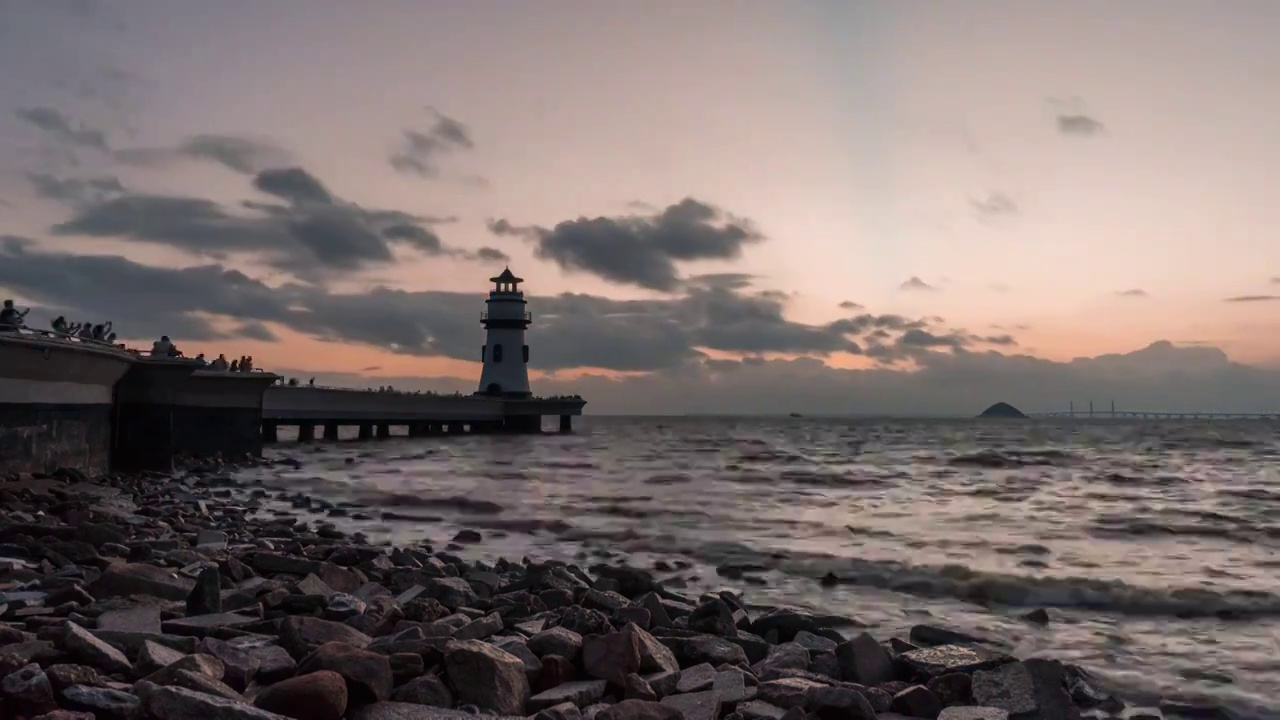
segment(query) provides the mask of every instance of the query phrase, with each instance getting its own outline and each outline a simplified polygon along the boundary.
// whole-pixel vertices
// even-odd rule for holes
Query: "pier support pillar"
[[[559,418],[559,431],[562,433],[568,433],[572,432],[572,421],[570,415],[561,415]]]
[[[378,439],[386,439],[390,437],[390,428],[389,424],[378,424],[376,430]]]
[[[360,424],[358,427],[358,440],[370,440],[373,436],[373,426],[370,424]]]
[[[327,441],[335,441],[339,439],[339,425],[335,423],[327,423],[324,425],[323,438]]]
[[[463,434],[464,430],[463,424],[459,422],[450,422],[447,426],[447,432],[450,434]]]
[[[312,423],[300,423],[298,426],[298,442],[311,442],[315,440],[315,425]]]
[[[434,435],[438,435],[443,434],[444,431],[443,426],[439,423],[430,423],[427,427],[428,434]]]
[[[278,423],[272,422],[265,422],[262,426],[262,435],[264,443],[278,443]]]
[[[424,426],[418,423],[410,423],[408,426],[408,436],[411,438],[417,438],[424,435]]]

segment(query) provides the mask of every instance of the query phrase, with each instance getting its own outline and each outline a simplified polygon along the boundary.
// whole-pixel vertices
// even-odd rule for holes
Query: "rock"
[[[327,670],[322,670],[281,681],[264,689],[254,700],[254,706],[296,720],[341,720],[346,711],[348,700],[347,682],[340,674]]]
[[[603,635],[592,635],[584,638],[582,654],[582,665],[587,674],[593,677],[605,680],[619,686],[623,685],[627,674],[640,671],[641,666],[640,643],[637,635],[633,633],[614,632]]]
[[[687,668],[680,672],[676,687],[675,692],[684,694],[697,692],[708,689],[712,686],[717,673],[714,667],[708,663],[702,663]]]
[[[29,717],[56,710],[57,706],[52,685],[48,677],[39,665],[33,663],[5,676],[0,682],[0,697],[4,698],[3,705],[11,709],[3,716]]]
[[[221,661],[214,657],[202,654],[195,654],[186,656],[147,676],[143,680],[159,685],[166,685],[175,684],[179,679],[179,673],[184,671],[204,676],[209,679],[221,682],[225,670]]]
[[[279,634],[280,643],[294,659],[301,659],[322,645],[331,642],[340,642],[358,648],[366,648],[373,639],[346,625],[311,617],[292,616],[285,619],[281,624]]]
[[[566,628],[557,626],[544,630],[530,638],[527,642],[528,648],[540,658],[548,654],[553,654],[573,660],[577,658],[582,649],[583,639],[581,635]]]
[[[54,710],[54,711],[34,717],[31,720],[95,720],[93,713],[67,710]]]
[[[498,614],[492,613],[473,621],[455,631],[454,637],[459,640],[482,640],[502,631],[504,627],[502,619]]]
[[[215,657],[223,663],[224,667],[223,681],[240,692],[244,692],[256,675],[261,664],[259,660],[243,650],[225,641],[212,638],[203,638],[197,648],[197,652]]]
[[[896,675],[892,658],[887,650],[869,634],[862,633],[852,639],[839,644],[835,649],[836,656],[841,672],[840,679],[873,686],[893,680]]]
[[[685,720],[716,720],[720,717],[721,699],[713,690],[698,693],[670,695],[662,699],[661,704],[679,710],[683,716]]]
[[[930,678],[949,673],[958,672],[972,673],[979,670],[986,670],[1014,661],[1010,656],[980,646],[947,644],[934,647],[921,648],[901,653],[897,658],[913,670]]]
[[[792,641],[810,651],[811,654],[826,652],[834,652],[838,644],[837,641],[827,637],[820,636],[805,630],[799,630]]]
[[[733,612],[729,605],[719,598],[714,598],[699,605],[688,617],[688,629],[723,637],[736,637],[737,629],[733,616]]]
[[[757,694],[758,699],[781,708],[788,709],[803,706],[808,692],[813,688],[826,687],[819,683],[799,678],[784,678],[761,683],[758,687]]]
[[[532,686],[541,675],[543,664],[541,660],[531,652],[521,638],[505,637],[493,640],[494,645],[520,659],[525,669],[526,675]]]
[[[61,704],[67,709],[92,713],[98,720],[134,720],[140,713],[140,699],[133,694],[114,689],[77,685],[73,685],[63,690],[60,694]],[[169,716],[161,716],[166,720],[170,720]]]
[[[656,702],[628,699],[602,710],[595,716],[596,720],[684,720],[684,716],[679,709]]]
[[[139,652],[135,665],[135,672],[138,677],[145,677],[183,658],[185,654],[146,639]]]
[[[259,622],[259,618],[241,613],[229,613],[223,612],[192,616],[165,621],[161,624],[164,632],[176,635],[196,637],[202,637],[220,632],[226,629],[233,629],[247,626]]]
[[[456,691],[459,702],[474,704],[483,709],[506,715],[522,715],[531,694],[523,663],[513,655],[483,642],[473,640],[451,641],[446,647],[444,661],[448,678]]]
[[[624,687],[624,699],[635,699],[649,701],[656,701],[659,699],[656,693],[649,684],[639,674],[631,673],[625,678]]]
[[[243,702],[206,694],[181,687],[167,687],[140,680],[137,686],[144,711],[153,717],[168,720],[284,720],[284,716],[258,708]]]
[[[712,689],[722,703],[733,704],[743,701],[748,697],[745,680],[745,674],[737,668],[718,672],[713,682]]]
[[[425,593],[428,597],[436,600],[449,609],[455,611],[460,607],[471,607],[479,600],[477,595],[466,580],[456,577],[430,578],[425,585]]]
[[[640,658],[640,672],[644,673],[678,671],[680,666],[673,652],[649,633],[633,623],[629,623],[622,628],[621,633],[633,635],[636,640]]]
[[[1023,619],[1035,624],[1042,625],[1048,625],[1051,619],[1047,610],[1043,608],[1038,608],[1022,615]]]
[[[156,677],[165,679],[164,685],[189,689],[198,692],[237,701],[243,701],[243,697],[239,693],[219,679],[211,677],[201,672],[178,668],[172,665],[167,669],[148,678]]]
[[[349,720],[477,720],[477,715],[462,710],[458,710],[396,702],[382,702],[360,708],[348,715]]]
[[[85,589],[95,598],[124,597],[135,595],[146,595],[169,600],[184,601],[191,592],[195,585],[193,580],[178,575],[166,569],[145,563],[134,563],[130,564],[114,565],[107,568],[99,578]]]
[[[863,693],[850,688],[817,686],[806,689],[802,707],[817,715],[821,720],[876,720],[876,711]]]
[[[296,670],[296,663],[286,650],[277,645],[254,646],[250,647],[236,645],[260,663],[255,678],[264,683],[273,683],[293,676]]]
[[[205,615],[222,612],[221,587],[221,575],[216,567],[205,567],[196,578],[195,586],[186,599],[186,614],[190,616]]]
[[[1010,714],[1030,713],[1038,709],[1035,687],[1031,674],[1022,662],[1014,662],[989,670],[980,670],[973,673],[972,682],[972,695],[975,703],[981,706],[993,707],[1004,710]]]
[[[789,642],[773,646],[765,659],[753,665],[753,669],[758,676],[766,675],[771,671],[786,670],[784,669],[804,670],[808,669],[810,662],[810,655],[808,650],[798,643]]]
[[[534,720],[580,720],[582,715],[578,708],[570,703],[564,703],[540,711],[535,714]]]
[[[422,675],[425,670],[425,663],[422,655],[410,652],[394,653],[387,656],[392,669],[393,685],[398,686]]]
[[[55,693],[59,693],[64,689],[73,685],[83,685],[93,687],[103,687],[106,683],[94,668],[88,666],[75,664],[55,664],[44,669]]]
[[[447,708],[453,707],[453,694],[440,678],[432,674],[422,674],[392,691],[392,700],[399,702]]]
[[[533,686],[534,692],[540,692],[577,679],[576,667],[566,658],[555,655],[546,655],[541,659],[542,667],[538,680]]]
[[[325,619],[340,622],[364,614],[368,608],[367,602],[355,596],[345,593],[334,593],[329,599],[324,612]]]
[[[63,644],[68,653],[95,668],[109,674],[129,674],[132,670],[132,666],[123,653],[93,635],[73,622],[67,622],[63,635]]]
[[[664,643],[673,650],[682,667],[705,662],[717,667],[724,664],[748,667],[748,658],[741,647],[723,638],[707,635],[701,635],[690,638],[664,638]]]
[[[367,651],[339,642],[329,642],[321,646],[299,663],[297,672],[304,674],[325,670],[336,672],[347,681],[349,702],[353,706],[369,704],[387,699],[391,693],[393,682],[391,667],[387,656]]]
[[[741,716],[742,720],[781,720],[787,711],[771,704],[756,700],[752,700],[737,706],[736,712]]]
[[[599,701],[603,696],[606,689],[606,682],[602,680],[568,681],[531,697],[528,702],[528,708],[532,712],[564,703],[571,703],[577,707],[581,708]]]
[[[952,673],[932,678],[926,685],[938,698],[944,707],[967,704],[972,698],[972,676],[964,673]]]
[[[936,720],[942,709],[942,704],[935,694],[922,685],[916,685],[907,688],[894,695],[892,699],[891,709],[906,715],[927,720]]]
[[[974,706],[958,706],[943,709],[937,720],[1008,720],[1009,712],[998,708]]]

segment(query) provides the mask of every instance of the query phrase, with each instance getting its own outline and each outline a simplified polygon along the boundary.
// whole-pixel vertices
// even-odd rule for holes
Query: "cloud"
[[[1057,127],[1060,134],[1085,137],[1097,135],[1106,131],[1103,123],[1087,115],[1081,114],[1070,114],[1064,113],[1057,116]]]
[[[1280,285],[1280,277],[1273,277],[1269,280],[1271,284],[1276,284]]]
[[[15,113],[18,118],[41,129],[57,141],[68,145],[89,148],[105,152],[109,150],[105,134],[101,131],[73,121],[56,108],[42,106],[19,109]]]
[[[440,156],[463,150],[474,150],[475,144],[469,129],[465,124],[434,109],[429,109],[435,119],[427,130],[408,129],[403,131],[399,144],[389,157],[388,161],[393,169],[404,174],[410,174],[425,178],[438,177],[439,169],[436,164]]]
[[[510,257],[507,253],[495,248],[487,246],[483,246],[475,252],[477,259],[488,262],[502,262],[506,263],[510,261]]]
[[[974,199],[970,201],[971,206],[980,219],[989,220],[1019,214],[1019,206],[1013,199],[1004,193],[993,192],[980,200]]]
[[[917,277],[918,276],[913,276],[899,285],[899,289],[903,291],[922,291],[924,292],[937,290],[936,288]]]
[[[112,151],[112,157],[122,164],[139,167],[162,168],[183,161],[201,161],[214,162],[240,174],[253,175],[269,168],[291,165],[293,161],[291,153],[270,139],[235,135],[199,134],[188,138],[174,147],[146,148],[120,148]]]
[[[1246,295],[1227,298],[1223,302],[1236,303],[1267,302],[1280,300],[1280,295]]]
[[[429,226],[455,219],[418,216],[394,210],[368,209],[336,197],[321,181],[300,167],[268,169],[253,176],[253,187],[281,202],[248,201],[234,210],[204,198],[113,192],[89,196],[78,186],[61,187],[49,182],[46,191],[67,199],[75,211],[71,218],[52,227],[54,234],[114,238],[168,246],[219,260],[236,254],[259,258],[276,268],[308,280],[390,263],[394,260],[393,247],[400,246],[431,256],[450,252],[465,259],[482,259],[479,253],[449,249]]]
[[[851,310],[860,310],[864,309],[864,306],[858,303],[851,301],[846,301],[839,302],[838,306],[840,309]]]
[[[240,325],[229,334],[233,337],[238,337],[265,342],[275,342],[279,339],[268,327],[258,322],[251,322]]]
[[[1136,299],[1147,298],[1148,294],[1145,290],[1138,288],[1133,288],[1121,291],[1116,291],[1114,294],[1119,297]]]
[[[612,282],[667,292],[679,290],[683,282],[678,263],[706,260],[728,260],[740,257],[746,245],[765,239],[748,220],[735,217],[711,205],[692,198],[687,198],[660,211],[612,217],[579,218],[558,223],[554,228],[515,225],[505,219],[491,220],[487,226],[495,235],[520,237],[534,244],[536,257],[552,261],[565,270],[587,272]]]
[[[118,178],[113,176],[86,178],[63,177],[42,173],[30,173],[26,177],[39,196],[61,203],[73,206],[80,206],[103,202],[126,193],[126,189]]]
[[[474,360],[483,336],[475,315],[483,306],[485,293],[415,292],[381,288],[358,294],[330,292],[321,287],[293,284],[271,287],[240,272],[212,264],[173,269],[143,265],[115,256],[38,252],[31,241],[13,238],[0,245],[0,284],[43,308],[61,310],[76,316],[111,315],[123,337],[147,337],[164,333],[185,340],[211,340],[235,335],[265,337],[266,326],[277,325],[320,340],[370,345],[403,354]],[[795,354],[825,357],[835,353],[859,354],[865,346],[877,348],[875,360],[888,363],[912,359],[930,347],[962,352],[997,343],[943,325],[938,317],[915,320],[896,315],[863,314],[816,326],[787,319],[784,300],[775,293],[728,284],[725,276],[714,280],[703,277],[682,295],[660,300],[619,300],[573,293],[534,298],[540,343],[535,368],[550,369],[589,367],[644,372],[677,367],[704,357],[706,351],[744,355]],[[238,330],[220,333],[211,318],[234,318]]]

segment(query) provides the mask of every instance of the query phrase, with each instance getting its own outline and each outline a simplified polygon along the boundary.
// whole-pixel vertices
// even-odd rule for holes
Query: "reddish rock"
[[[346,712],[348,701],[347,681],[338,673],[328,670],[321,670],[285,680],[268,687],[257,696],[254,703],[256,707],[297,720],[340,720]]]

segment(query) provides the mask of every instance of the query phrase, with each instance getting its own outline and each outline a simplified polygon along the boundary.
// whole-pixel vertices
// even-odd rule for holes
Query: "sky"
[[[189,353],[254,355],[256,366],[333,383],[472,391],[478,379],[486,280],[508,265],[523,278],[535,321],[529,332],[534,392],[581,392],[594,412],[970,413],[1000,399],[1031,411],[1095,402],[1132,409],[1274,411],[1280,400],[1280,203],[1273,202],[1280,64],[1280,4],[1264,0],[1001,1],[931,2],[872,1],[528,2],[165,0],[0,0],[0,289],[33,311],[29,322],[111,320],[121,337],[143,346],[164,332]]]

